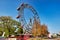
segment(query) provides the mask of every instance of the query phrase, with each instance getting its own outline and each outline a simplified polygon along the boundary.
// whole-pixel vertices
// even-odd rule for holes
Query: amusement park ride
[[[16,10],[18,10],[18,14],[17,18],[19,18],[20,23],[21,21],[21,25],[23,28],[23,33],[27,33],[27,32],[30,33],[31,29],[29,26],[28,24],[27,26],[27,23],[24,17],[24,9],[27,8],[31,10],[34,15],[33,17],[38,20],[38,21],[40,24],[39,17],[36,11],[33,7],[28,4],[23,4],[25,3],[21,4],[21,6]],[[30,24],[32,21],[32,19],[30,19]],[[24,31],[25,31],[26,32],[24,32]]]
[[[45,32],[47,35],[48,33],[46,33],[46,31],[48,32],[47,29],[43,27],[47,27],[45,25],[42,27],[42,25],[40,24],[40,21],[38,14],[36,11],[32,6],[28,4],[22,3],[20,7],[18,7],[17,11],[18,10],[18,15],[17,18],[19,18],[19,21],[20,22],[23,29],[23,35],[27,34],[26,35],[29,34],[30,35],[30,34],[33,35],[34,37],[40,36],[45,33]],[[30,9],[32,12],[34,16],[33,16],[33,22],[32,19],[30,18],[30,22],[27,24],[26,20],[25,20],[25,17],[24,17],[24,10],[26,8]],[[41,29],[43,28],[44,30]],[[29,24],[31,24],[30,26]],[[46,31],[45,30],[46,30]]]

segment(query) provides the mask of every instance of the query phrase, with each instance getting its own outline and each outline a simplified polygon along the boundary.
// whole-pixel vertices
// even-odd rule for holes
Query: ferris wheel
[[[23,32],[26,33],[26,32],[30,33],[31,32],[31,28],[28,24],[27,26],[27,23],[24,16],[24,9],[27,8],[32,11],[33,15],[34,15],[33,18],[36,18],[40,24],[40,20],[38,15],[36,11],[32,6],[28,4],[23,3],[19,6],[21,7],[18,7],[17,11],[18,9],[18,14],[17,18],[19,18],[19,23],[20,21],[22,28],[23,26]],[[34,25],[32,23],[32,19],[30,19],[30,23],[28,23],[32,25],[30,26]]]

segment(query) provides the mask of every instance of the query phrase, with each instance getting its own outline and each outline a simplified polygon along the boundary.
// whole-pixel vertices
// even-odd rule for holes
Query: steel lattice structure
[[[31,10],[34,15],[34,19],[35,18],[40,22],[39,16],[38,15],[36,11],[33,7],[28,4],[23,3],[23,5],[22,3],[20,7],[18,7],[17,11],[18,9],[18,14],[17,18],[19,18],[20,23],[21,21],[21,25],[23,28],[23,32],[25,29],[25,32],[28,32],[32,29],[28,26],[30,25],[27,25],[27,23],[24,17],[24,9],[27,8]]]

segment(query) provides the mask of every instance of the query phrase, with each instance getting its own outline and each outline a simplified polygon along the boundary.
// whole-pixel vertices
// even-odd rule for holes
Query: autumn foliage
[[[46,36],[48,35],[48,29],[46,25],[44,24],[45,25],[41,25],[41,35]]]
[[[32,31],[33,36],[36,36],[41,35],[41,27],[40,23],[36,20],[34,20]]]
[[[47,36],[48,34],[48,29],[46,25],[44,25],[46,24],[42,25],[35,19],[33,24],[32,31],[33,36],[36,36],[34,37],[39,36]]]

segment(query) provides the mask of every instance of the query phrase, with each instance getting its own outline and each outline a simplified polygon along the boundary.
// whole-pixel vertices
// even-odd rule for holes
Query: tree
[[[0,31],[0,35],[1,37],[3,32],[1,31]]]
[[[0,28],[2,32],[5,32],[5,35],[7,37],[7,35],[9,36],[9,35],[15,34],[15,30],[16,30],[16,28],[19,28],[22,29],[20,28],[21,26],[20,26],[20,23],[17,21],[12,19],[10,16],[2,16],[0,17]],[[19,34],[20,32],[18,32]],[[1,28],[2,27],[2,28]],[[18,30],[19,31],[19,30]],[[22,31],[22,30],[21,31]]]
[[[41,26],[39,22],[39,21],[36,20],[38,19],[34,19],[32,30],[32,33],[34,37],[39,36],[41,36]]]
[[[42,36],[47,36],[49,32],[48,33],[48,29],[46,25],[44,23],[41,27],[41,32]]]

